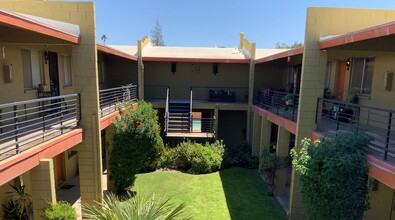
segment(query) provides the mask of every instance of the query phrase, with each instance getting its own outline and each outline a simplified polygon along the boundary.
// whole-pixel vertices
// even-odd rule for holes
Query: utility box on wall
[[[4,75],[4,79],[5,83],[13,83],[14,81],[13,71],[13,67],[12,64],[8,64],[10,65],[4,65],[3,67]]]
[[[392,89],[393,73],[388,71],[384,74],[384,80],[383,84],[384,90],[390,91]]]

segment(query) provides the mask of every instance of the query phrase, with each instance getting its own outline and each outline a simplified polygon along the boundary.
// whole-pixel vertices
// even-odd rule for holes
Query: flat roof
[[[131,60],[137,61],[137,46],[132,46],[114,45],[105,45],[97,43],[97,49],[100,51],[110,54],[120,57],[122,57]]]
[[[237,47],[233,48],[222,48],[194,47],[179,47],[157,46],[153,46],[149,43],[143,50],[142,55],[143,57],[143,61],[157,61],[180,62],[201,62],[234,63],[250,63],[250,56],[247,54],[240,51]]]
[[[0,9],[0,23],[6,24],[15,27],[49,36],[70,42],[76,44],[80,43],[79,42],[80,29],[79,25],[72,24],[49,19],[21,13],[14,12],[2,9]]]
[[[301,48],[287,49],[283,49],[281,52],[280,50],[275,53],[266,55],[265,57],[257,58],[255,63],[262,63],[271,61],[279,59],[289,57],[287,56],[292,56],[299,55],[303,54],[304,47],[299,47]]]
[[[334,36],[327,36],[321,37],[320,41],[319,42],[319,48],[321,49],[325,49],[338,46],[352,43],[367,40],[395,34],[395,21],[367,28],[356,31]]]

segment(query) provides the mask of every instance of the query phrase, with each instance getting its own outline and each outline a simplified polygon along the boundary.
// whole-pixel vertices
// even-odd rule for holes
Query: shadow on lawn
[[[286,215],[281,207],[273,197],[267,196],[267,190],[264,183],[256,170],[235,167],[219,171],[227,204],[231,219],[276,219],[274,220],[282,219],[286,219]]]

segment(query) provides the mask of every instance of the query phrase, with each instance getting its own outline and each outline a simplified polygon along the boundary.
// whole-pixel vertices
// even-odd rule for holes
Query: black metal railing
[[[105,116],[117,110],[117,104],[121,102],[123,102],[134,101],[138,99],[138,96],[137,85],[134,85],[130,84],[125,86],[107,89],[105,89],[99,90],[100,104],[101,117]]]
[[[247,103],[248,101],[248,88],[246,87],[210,87],[195,86],[191,87],[191,91],[193,91],[193,102],[232,102]]]
[[[253,104],[261,108],[269,111],[275,114],[296,122],[297,118],[299,99],[299,95],[291,93],[275,91],[271,89],[259,89],[254,92]]]
[[[190,132],[193,133],[212,133],[214,137],[215,135],[216,120],[215,116],[212,118],[201,118],[191,117],[190,123]]]
[[[166,132],[168,131],[169,123],[169,103],[170,89],[168,86],[166,89],[166,100],[165,115],[165,126],[164,131]]]
[[[4,104],[0,104],[0,160],[5,159],[24,151],[40,143],[61,135],[78,127],[79,121],[81,117],[80,100],[79,94],[70,94],[72,95],[67,95],[45,98],[24,101]]]
[[[144,99],[150,101],[162,101],[162,102],[166,100],[166,93],[168,88],[169,88],[168,86],[160,85],[145,85],[144,88]]]
[[[364,132],[373,138],[372,142],[370,144],[369,152],[374,155],[378,156],[385,160],[389,157],[395,158],[395,122],[394,124],[395,111],[391,110],[365,106],[327,99],[319,98],[317,104],[316,118],[317,130],[329,133],[332,133],[338,131],[353,131],[358,130]]]

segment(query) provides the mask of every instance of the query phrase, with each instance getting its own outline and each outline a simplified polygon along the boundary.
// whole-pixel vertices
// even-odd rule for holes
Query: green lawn
[[[274,198],[266,195],[266,190],[263,183],[256,170],[252,170],[240,168],[231,168],[222,171],[203,175],[194,175],[173,171],[160,171],[149,173],[139,174],[135,183],[133,190],[143,194],[152,193],[163,198],[167,198],[171,197],[171,201],[177,204],[185,202],[187,206],[185,212],[192,215],[194,219],[200,220],[213,219],[223,220],[228,219],[246,219],[250,220],[259,219],[273,219],[277,220],[286,219],[286,214]]]

